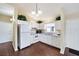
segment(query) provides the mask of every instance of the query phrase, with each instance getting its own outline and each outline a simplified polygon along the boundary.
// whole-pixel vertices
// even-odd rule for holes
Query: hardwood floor
[[[59,54],[60,50],[54,47],[49,46],[41,42],[36,43],[32,45],[21,50],[16,52],[14,51],[12,46],[11,42],[7,42],[7,43],[0,44],[0,56],[61,56],[60,52]]]
[[[0,56],[10,56],[14,55],[14,50],[13,49],[12,42],[8,42],[4,43],[0,43]]]

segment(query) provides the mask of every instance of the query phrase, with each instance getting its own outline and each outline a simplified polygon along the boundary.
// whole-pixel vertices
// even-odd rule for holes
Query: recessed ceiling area
[[[50,21],[55,19],[56,16],[60,15],[61,12],[63,12],[67,18],[67,15],[71,15],[69,14],[75,13],[79,13],[79,4],[77,3],[37,3],[38,5],[38,10],[39,8],[42,12],[42,13],[37,19],[37,20],[41,19],[39,20],[44,20],[45,21],[50,20]],[[22,10],[18,13],[21,14],[21,12],[22,12],[30,17],[32,18],[30,19],[34,19],[31,17],[34,16],[30,13],[34,10],[35,10],[36,5],[35,7],[36,3],[13,3],[15,4],[10,4],[14,6],[19,10]],[[68,17],[69,17],[70,16],[68,16]]]
[[[52,19],[60,13],[61,6],[59,6],[59,4],[46,3],[38,3],[38,10],[39,8],[42,12],[41,16],[40,14],[38,18],[39,19]],[[35,7],[36,4],[34,3],[20,3],[18,4],[12,4],[15,6],[20,10],[24,11],[24,14],[25,12],[28,16],[32,17],[30,16],[34,16],[30,13],[34,10],[35,10],[36,5]]]

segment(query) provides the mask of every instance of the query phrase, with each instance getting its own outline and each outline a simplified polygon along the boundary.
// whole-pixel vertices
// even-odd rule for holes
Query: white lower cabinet
[[[40,36],[40,41],[52,46],[60,48],[60,37],[56,37],[52,35],[47,35],[43,34],[41,35]]]
[[[36,34],[26,33],[21,33],[20,38],[20,49],[30,46],[30,45],[35,43],[39,41],[43,42],[52,46],[58,47],[59,49],[60,45],[60,40],[58,38],[51,35],[40,34]]]

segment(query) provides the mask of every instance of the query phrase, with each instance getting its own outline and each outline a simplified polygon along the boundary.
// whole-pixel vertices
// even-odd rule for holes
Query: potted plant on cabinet
[[[23,15],[18,15],[17,19],[19,20],[26,21],[27,21],[26,17]]]

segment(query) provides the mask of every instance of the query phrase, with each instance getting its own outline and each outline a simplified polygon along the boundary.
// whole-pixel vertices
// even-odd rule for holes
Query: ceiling
[[[43,12],[42,13],[38,18],[39,19],[44,19],[42,20],[46,19],[44,20],[49,19],[55,19],[55,17],[59,15],[63,10],[65,15],[71,14],[77,12],[75,13],[79,13],[79,4],[77,3],[38,3],[38,8],[41,8],[39,9]],[[20,10],[26,14],[31,17],[32,16],[34,15],[31,14],[32,10],[35,10],[35,3],[13,3],[15,4],[10,4],[14,6],[19,10]]]
[[[45,18],[49,18],[56,15],[58,12],[60,8],[60,6],[56,4],[40,4],[42,3],[38,4],[38,9],[39,7],[42,12],[43,12],[40,16],[40,17]],[[29,15],[31,15],[32,10],[35,10],[35,4],[31,3],[25,3],[27,4],[21,3],[23,4],[16,4],[14,5],[20,9],[26,10],[26,13]]]
[[[75,12],[79,12],[79,4],[77,3],[38,3],[38,8],[41,8],[39,9],[43,12],[42,13],[38,18],[39,19],[52,19],[58,15],[59,15],[63,8],[65,14],[69,14]],[[12,5],[15,5],[18,9],[22,9],[27,15],[32,16],[31,12],[33,11],[31,10],[35,10],[35,3],[15,3]]]

